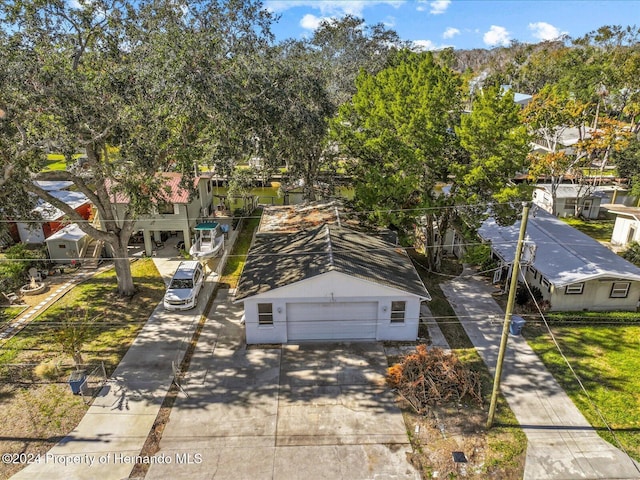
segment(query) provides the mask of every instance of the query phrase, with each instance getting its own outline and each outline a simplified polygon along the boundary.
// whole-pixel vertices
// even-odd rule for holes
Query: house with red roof
[[[154,211],[136,220],[136,230],[142,234],[146,254],[151,256],[158,243],[159,245],[168,234],[177,234],[183,237],[186,251],[190,249],[192,232],[198,221],[208,217],[212,210],[213,191],[210,175],[204,174],[194,178],[192,182],[184,185],[182,174],[175,172],[161,172],[156,175],[162,179],[160,196],[164,198],[165,202],[157,202]],[[122,192],[112,193],[112,203],[116,217],[122,221],[125,217],[125,213],[130,201],[129,197]]]

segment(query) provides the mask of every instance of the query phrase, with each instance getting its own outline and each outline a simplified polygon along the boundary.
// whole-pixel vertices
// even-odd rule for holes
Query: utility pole
[[[504,320],[500,345],[494,379],[487,424],[488,429],[492,427],[495,414],[497,399],[500,387],[500,383],[509,330],[516,294],[520,269],[520,262],[527,226],[528,218],[530,207],[528,202],[523,202],[523,209],[518,241],[512,267],[512,274],[510,282],[510,286]]]

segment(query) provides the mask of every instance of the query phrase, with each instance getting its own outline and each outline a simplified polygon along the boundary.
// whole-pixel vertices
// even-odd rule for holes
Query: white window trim
[[[274,323],[273,312],[273,303],[258,303],[257,305],[258,327],[273,327]],[[260,305],[267,305],[271,307],[271,312],[267,312],[261,313],[260,310]],[[264,317],[266,320],[262,320]]]
[[[407,301],[394,301],[391,303],[390,322],[392,324],[396,324],[400,325],[405,323],[406,317],[406,307]],[[402,303],[402,310],[397,309],[395,310],[393,309],[394,303]],[[394,318],[394,314],[402,314],[402,318]]]
[[[612,285],[609,297],[612,298],[627,298],[630,288],[630,282],[613,282]],[[624,288],[620,287],[620,285],[624,285]]]
[[[566,286],[565,289],[565,294],[568,295],[579,295],[583,294],[584,288],[584,283],[574,283],[576,284],[571,284]]]

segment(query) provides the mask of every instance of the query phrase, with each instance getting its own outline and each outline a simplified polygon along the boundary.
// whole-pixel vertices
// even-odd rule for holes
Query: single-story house
[[[627,245],[632,242],[640,242],[640,207],[631,207],[620,205],[607,204],[603,206],[608,209],[609,213],[615,214],[616,218],[611,239],[613,245],[622,247]]]
[[[414,266],[404,250],[379,238],[368,235],[334,224],[322,224],[311,229],[285,234],[257,234],[250,250],[234,300],[244,304],[247,344],[284,343],[308,341],[340,341],[415,340],[418,334],[420,303],[431,299]]]
[[[539,288],[545,300],[549,301],[553,311],[591,310],[595,311],[636,310],[640,299],[640,268],[622,258],[595,240],[542,210],[533,208],[527,224],[526,237],[527,254],[523,256],[522,273],[528,284]],[[491,243],[492,251],[505,267],[513,262],[520,228],[520,220],[510,226],[500,226],[490,217],[479,229],[480,238]]]
[[[76,260],[80,259],[83,255],[84,251],[90,240],[89,236],[79,228],[77,224],[70,224],[55,233],[45,240],[49,254],[50,259],[56,263],[72,263]]]
[[[153,212],[136,221],[135,228],[143,234],[145,253],[150,256],[155,248],[154,242],[158,243],[162,241],[163,235],[172,232],[182,232],[185,248],[188,252],[192,243],[192,231],[199,222],[207,220],[213,213],[212,203],[213,197],[213,192],[210,174],[204,174],[194,178],[193,183],[187,186],[182,185],[183,175],[175,172],[164,172],[156,174],[162,179],[163,196],[165,201],[158,204]],[[112,195],[112,205],[117,219],[122,222],[130,200],[126,194],[120,192]]]
[[[16,222],[20,240],[25,243],[37,244],[41,244],[54,233],[63,228],[66,214],[57,208],[47,202],[39,201],[38,205],[34,208],[34,213],[38,214],[41,220],[28,222]],[[68,187],[70,182],[39,182],[50,194],[70,206],[86,220],[90,219],[92,205],[87,196],[80,192],[63,189]]]
[[[598,219],[601,204],[607,197],[606,193],[596,188],[572,184],[560,184],[556,190],[555,209],[556,215],[562,217],[575,216],[576,208],[576,204],[578,205],[580,214],[584,217],[590,219]],[[553,213],[553,202],[550,184],[537,184],[533,192],[532,197],[533,203],[549,213]]]
[[[532,148],[534,152],[541,153],[548,153],[558,151],[564,152],[568,155],[573,155],[575,152],[575,146],[581,141],[591,138],[594,131],[591,127],[584,126],[576,127],[562,126],[557,128],[552,138],[558,141],[556,145],[550,144],[548,140],[542,137],[536,138],[532,143]]]
[[[533,97],[532,95],[516,92],[514,92],[514,103],[520,105],[523,109],[531,101]],[[504,93],[508,92],[512,90],[512,85],[501,85],[502,92]]]

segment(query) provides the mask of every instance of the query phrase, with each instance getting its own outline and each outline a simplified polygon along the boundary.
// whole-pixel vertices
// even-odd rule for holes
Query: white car
[[[204,279],[204,273],[202,265],[197,261],[182,261],[178,267],[165,294],[163,303],[166,310],[186,310],[194,308],[197,304],[198,298]]]

